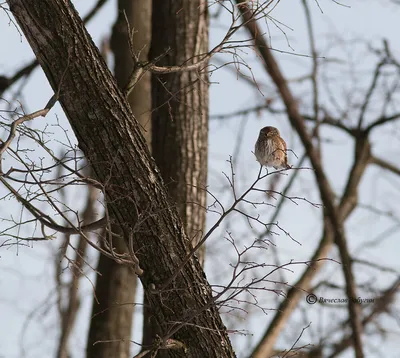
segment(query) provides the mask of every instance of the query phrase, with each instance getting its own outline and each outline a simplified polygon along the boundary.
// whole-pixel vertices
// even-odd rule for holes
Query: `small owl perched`
[[[255,145],[255,155],[257,160],[261,165],[269,167],[273,167],[276,169],[287,169],[291,168],[287,161],[287,150],[286,143],[280,136],[280,134],[277,128],[268,126],[261,129],[259,136]]]

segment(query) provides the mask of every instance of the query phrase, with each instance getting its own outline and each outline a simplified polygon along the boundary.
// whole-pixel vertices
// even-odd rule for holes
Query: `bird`
[[[269,167],[273,167],[276,169],[289,169],[292,167],[288,164],[287,155],[287,149],[286,142],[281,138],[279,130],[277,128],[270,126],[266,126],[260,130],[259,136],[256,142],[255,147],[255,151],[254,153],[258,162],[263,166]]]

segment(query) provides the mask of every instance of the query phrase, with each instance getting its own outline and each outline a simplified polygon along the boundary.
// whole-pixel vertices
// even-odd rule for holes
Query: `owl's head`
[[[270,126],[266,126],[268,127],[265,127],[260,130],[260,134],[267,137],[278,136],[280,136],[280,134],[277,128]]]

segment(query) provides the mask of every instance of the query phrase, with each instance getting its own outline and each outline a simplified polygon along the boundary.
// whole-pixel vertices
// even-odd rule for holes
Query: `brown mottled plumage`
[[[269,167],[273,167],[276,169],[287,169],[291,168],[287,161],[287,150],[286,143],[280,136],[280,134],[277,128],[268,126],[261,129],[257,141],[255,145],[255,155],[258,161],[261,165]]]

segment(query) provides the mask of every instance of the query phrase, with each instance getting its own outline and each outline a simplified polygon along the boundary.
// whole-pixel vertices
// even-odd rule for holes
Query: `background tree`
[[[185,226],[185,231],[193,245],[197,244],[205,233],[206,205],[207,194],[205,190],[207,182],[208,122],[208,78],[205,64],[194,71],[186,71],[169,74],[153,74],[151,79],[152,97],[152,153],[166,185],[171,200],[176,206]],[[168,51],[157,63],[158,66],[183,66],[187,64],[195,64],[200,56],[208,53],[208,14],[206,2],[202,0],[168,1],[159,2],[155,0],[153,4],[151,49],[149,57],[154,59]],[[158,334],[163,335],[154,318],[154,307],[150,307],[145,296],[144,306],[143,344],[150,345]],[[201,264],[204,262],[204,245],[195,252]]]

